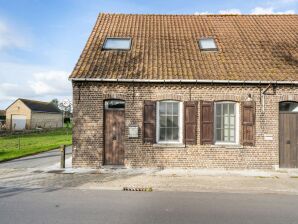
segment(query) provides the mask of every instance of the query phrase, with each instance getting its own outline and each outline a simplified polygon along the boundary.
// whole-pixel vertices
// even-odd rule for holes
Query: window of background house
[[[129,50],[131,47],[131,38],[106,38],[105,43],[104,41],[103,49],[106,50]]]
[[[229,143],[238,143],[238,132],[237,134],[238,128],[237,129],[238,123],[238,107],[237,103],[231,102],[219,102],[215,103],[215,134],[214,132],[215,139],[215,143],[224,143],[222,144]]]
[[[201,50],[206,51],[217,51],[217,48],[214,38],[203,38],[199,40],[199,46]]]
[[[298,102],[282,102],[279,104],[279,108],[280,112],[298,112]]]
[[[157,142],[160,143],[182,143],[182,103],[177,101],[160,101],[158,102],[157,103]]]

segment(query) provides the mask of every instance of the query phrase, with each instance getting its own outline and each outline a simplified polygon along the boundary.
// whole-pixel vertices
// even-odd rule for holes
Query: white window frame
[[[218,47],[216,42],[215,39],[216,38],[211,37],[208,37],[204,38],[200,38],[198,42],[199,43],[199,47],[201,51],[218,51]],[[207,40],[213,41],[214,45],[214,47],[208,48],[204,48],[202,44],[203,41],[209,41]]]
[[[130,37],[106,37],[106,38],[102,46],[102,50],[107,50],[108,52],[108,50],[129,51],[131,49],[132,45],[132,38]],[[110,48],[112,47],[108,48],[106,47],[106,43],[110,40],[122,40],[129,41],[129,48],[118,48],[114,47]]]
[[[217,145],[239,145],[240,143],[239,139],[240,133],[240,116],[239,112],[240,108],[239,103],[232,101],[219,101],[214,103],[214,144]],[[217,141],[216,138],[216,104],[223,104],[226,103],[234,103],[235,105],[235,142],[231,142]]]
[[[156,106],[156,142],[159,144],[182,144],[183,140],[183,102],[172,100],[160,100],[162,101],[157,101]],[[178,103],[179,108],[178,109],[179,112],[178,117],[178,129],[179,127],[178,136],[178,141],[160,141],[159,137],[160,137],[160,118],[159,112],[160,102],[173,102]]]

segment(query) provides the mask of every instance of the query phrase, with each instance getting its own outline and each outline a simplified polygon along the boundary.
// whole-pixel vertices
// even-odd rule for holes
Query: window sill
[[[241,149],[245,148],[241,145],[237,144],[214,144],[216,145],[211,145],[211,148],[219,148],[234,149]]]
[[[153,144],[153,147],[160,148],[185,148],[185,144],[177,143],[171,143],[167,144],[157,143],[158,144]]]

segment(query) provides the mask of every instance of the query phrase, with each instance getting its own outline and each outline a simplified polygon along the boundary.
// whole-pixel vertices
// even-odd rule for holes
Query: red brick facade
[[[97,168],[102,166],[104,149],[103,126],[104,100],[111,99],[120,99],[125,100],[125,166],[130,167],[151,167],[212,168],[243,169],[249,168],[258,169],[271,169],[279,166],[279,129],[278,125],[279,111],[279,101],[298,101],[298,86],[283,85],[277,86],[274,91],[270,89],[270,95],[265,96],[264,112],[261,103],[261,93],[267,86],[248,85],[206,84],[188,84],[126,83],[86,82],[73,82],[73,97],[74,117],[73,140],[73,167],[88,167]],[[247,99],[249,93],[256,104],[256,133],[255,146],[234,146],[200,145],[200,108],[198,112],[197,144],[183,147],[162,147],[157,144],[144,144],[142,140],[143,104],[144,100],[151,100],[155,101],[169,99],[183,101],[198,101],[202,100],[215,101],[227,100],[241,102]],[[135,139],[128,138],[128,128],[129,124],[137,124],[139,128],[139,137]],[[273,140],[267,140],[263,138],[266,134],[273,135]],[[240,136],[242,131],[240,125]]]

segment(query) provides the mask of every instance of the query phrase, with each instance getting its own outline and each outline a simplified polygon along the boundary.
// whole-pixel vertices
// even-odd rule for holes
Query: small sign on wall
[[[264,140],[268,141],[272,141],[273,139],[273,135],[271,134],[264,134]]]
[[[128,132],[129,136],[127,137],[132,138],[138,138],[138,126],[134,125],[130,125],[129,128],[129,134]]]

